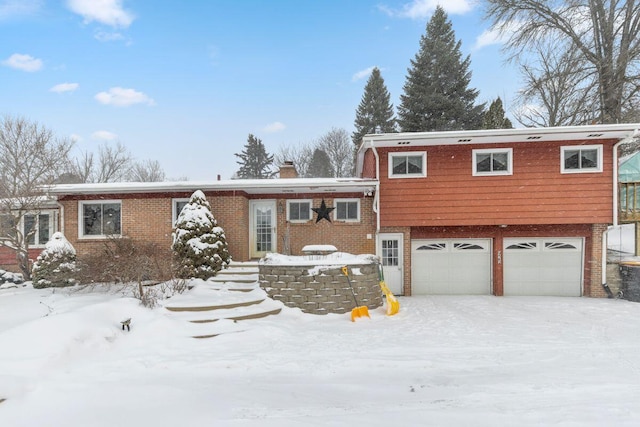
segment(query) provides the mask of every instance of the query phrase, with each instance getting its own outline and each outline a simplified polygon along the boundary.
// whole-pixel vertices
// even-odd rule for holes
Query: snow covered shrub
[[[218,226],[203,192],[198,189],[191,197],[189,202],[181,211],[174,227],[172,249],[174,257],[174,272],[178,278],[196,278],[207,279],[214,276],[219,271],[227,267],[231,260],[223,228]]]
[[[2,285],[6,283],[17,284],[22,284],[24,281],[22,274],[18,273],[14,273],[10,272],[0,269],[0,285]]]
[[[52,236],[42,253],[38,257],[32,268],[32,280],[34,288],[58,287],[69,286],[76,284],[74,277],[76,270],[76,253],[74,248],[66,239],[62,233],[56,232]]]

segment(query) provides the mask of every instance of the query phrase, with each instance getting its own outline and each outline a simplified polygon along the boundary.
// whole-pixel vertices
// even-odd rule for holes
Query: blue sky
[[[138,160],[158,160],[170,178],[186,177],[192,180],[228,179],[238,168],[234,154],[241,151],[250,132],[263,140],[269,152],[276,153],[280,147],[310,143],[334,128],[344,128],[351,134],[357,107],[372,66],[380,68],[393,102],[397,107],[410,62],[418,51],[420,38],[438,0],[332,0],[314,1],[292,0],[59,0],[0,0],[0,115],[24,117],[52,129],[57,136],[76,138],[75,152],[96,151],[99,144],[122,142]],[[505,63],[505,57],[482,17],[482,8],[473,0],[442,0],[465,55],[471,55],[472,86],[480,90],[479,103],[501,96],[507,107],[519,85],[516,67]]]

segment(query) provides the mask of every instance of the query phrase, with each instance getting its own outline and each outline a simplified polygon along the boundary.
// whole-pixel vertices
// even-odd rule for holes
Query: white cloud
[[[129,27],[135,18],[132,12],[123,9],[122,0],[67,0],[67,6],[71,11],[82,16],[85,23],[89,23],[93,21],[114,27],[126,28]]]
[[[448,14],[463,14],[471,11],[472,5],[470,0],[414,0],[409,3],[404,4],[401,9],[393,9],[386,6],[379,6],[379,9],[390,16],[397,17],[415,19],[422,19],[430,17],[439,4]]]
[[[101,92],[95,95],[95,99],[102,104],[123,107],[138,104],[156,105],[155,104],[154,100],[149,97],[145,94],[132,89],[117,87],[113,87],[107,92]]]
[[[376,66],[372,66],[357,72],[352,76],[352,81],[354,82],[368,77]]]
[[[0,20],[5,20],[15,16],[19,16],[30,15],[36,12],[41,8],[43,3],[42,0],[0,0]]]
[[[34,72],[40,70],[42,67],[42,61],[29,55],[25,54],[12,54],[9,58],[2,62],[3,65],[13,68],[28,72]]]
[[[62,83],[54,86],[49,90],[52,92],[61,93],[74,91],[79,87],[79,83]]]
[[[116,32],[95,31],[94,35],[94,39],[95,37],[98,41],[105,42],[117,41],[124,40],[125,38],[123,34]]]
[[[286,127],[283,123],[279,122],[274,122],[270,124],[269,124],[263,128],[263,131],[269,133],[273,133],[282,131],[287,128]]]
[[[104,130],[100,130],[95,132],[94,131],[91,135],[92,140],[93,139],[106,141],[110,141],[114,140],[118,138],[117,134]]]
[[[476,39],[474,46],[474,49],[480,49],[484,47],[496,44],[502,44],[506,42],[514,32],[522,26],[522,24],[518,22],[514,22],[506,25],[502,29],[500,24],[482,32]]]
[[[75,134],[71,134],[70,137],[71,141],[76,142],[81,142],[83,139],[81,135]]]

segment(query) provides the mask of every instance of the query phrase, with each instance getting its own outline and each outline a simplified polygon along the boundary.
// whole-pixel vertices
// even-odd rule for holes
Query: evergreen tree
[[[484,115],[482,123],[482,129],[512,129],[513,127],[511,121],[505,117],[505,113],[502,102],[500,97],[498,97],[491,103],[489,108]]]
[[[426,28],[426,34],[421,37],[419,51],[411,62],[412,67],[408,71],[400,106],[398,110],[398,121],[403,132],[477,129],[481,124],[484,105],[473,106],[479,91],[468,88],[471,78],[469,55],[463,61],[460,48],[461,42],[456,40],[452,25],[443,9],[438,5]]]
[[[273,155],[268,154],[264,145],[260,139],[251,134],[249,134],[247,143],[241,153],[235,153],[235,156],[239,158],[236,162],[241,166],[236,174],[239,179],[263,179],[273,177],[274,173],[271,168],[273,164]]]
[[[376,66],[372,71],[365,87],[361,101],[356,111],[356,116],[354,124],[356,129],[352,136],[352,141],[357,147],[361,144],[363,136],[370,133],[388,133],[396,131],[396,127],[393,109],[393,106],[390,101],[390,95],[379,70]]]
[[[70,286],[76,284],[74,277],[76,270],[76,252],[72,245],[67,240],[61,232],[54,233],[42,252],[38,257],[32,268],[32,279],[34,288],[59,287]]]
[[[192,195],[188,204],[184,206],[177,219],[173,233],[172,249],[174,257],[174,270],[177,277],[182,278],[196,278],[207,279],[214,276],[219,271],[227,267],[231,260],[224,231],[221,227],[217,226],[217,222],[211,212],[210,206],[203,192],[199,190]]]
[[[307,176],[313,178],[324,178],[333,177],[334,173],[333,169],[331,165],[331,161],[329,157],[325,151],[319,148],[316,148],[311,159],[307,172]]]

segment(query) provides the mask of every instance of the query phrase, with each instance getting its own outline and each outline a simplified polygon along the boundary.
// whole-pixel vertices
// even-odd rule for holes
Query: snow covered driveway
[[[289,308],[277,316],[246,322],[247,330],[201,341],[185,336],[182,322],[172,318],[164,309],[145,310],[129,299],[103,294],[84,295],[25,289],[0,291],[0,399],[0,426],[64,425],[69,426],[349,426],[357,425],[456,426],[517,426],[558,425],[569,426],[640,426],[640,304],[617,300],[543,297],[400,297],[401,312],[393,317],[384,316],[384,309],[371,310],[371,318],[350,322],[349,315],[313,316]],[[126,317],[133,317],[131,332],[121,332],[118,322]]]

